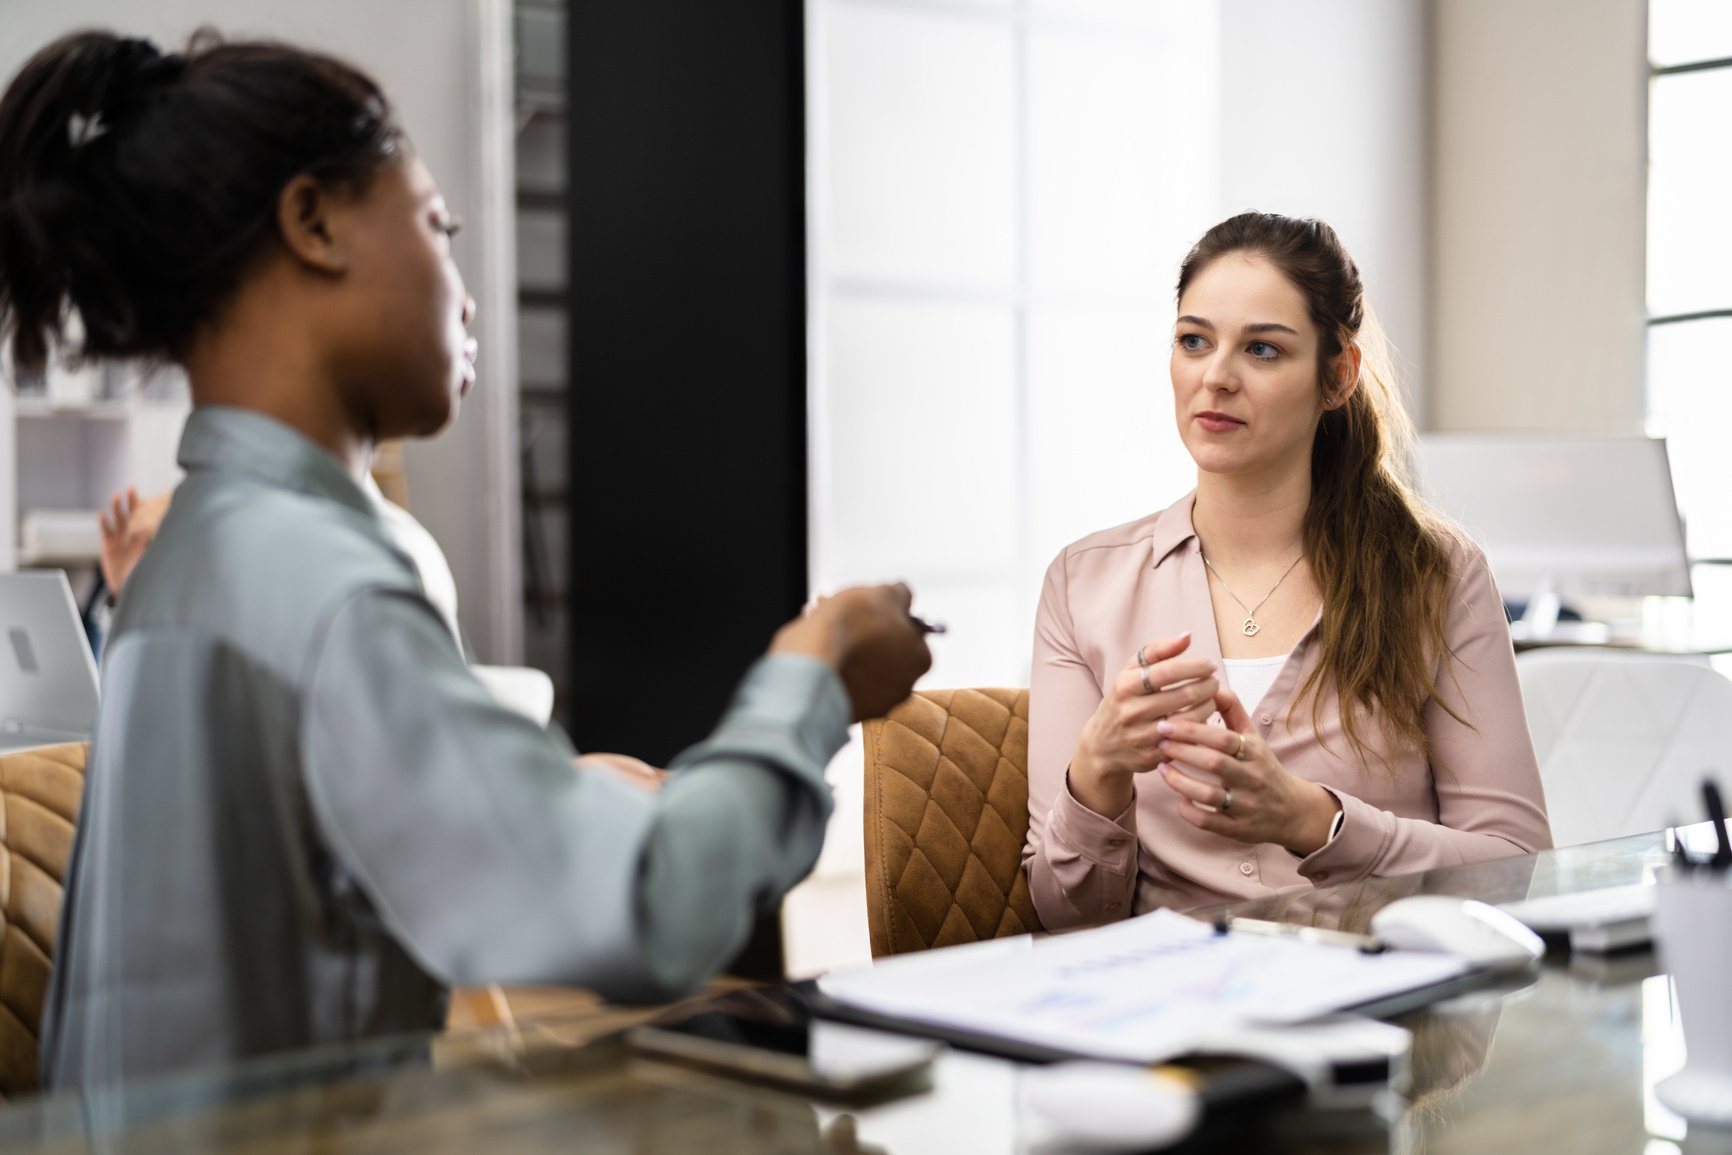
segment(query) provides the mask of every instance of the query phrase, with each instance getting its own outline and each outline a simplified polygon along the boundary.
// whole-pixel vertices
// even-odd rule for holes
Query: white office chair
[[[1554,840],[1562,846],[1657,830],[1671,823],[1701,821],[1700,785],[1705,774],[1713,774],[1724,788],[1732,788],[1732,682],[1705,664],[1648,655],[1578,649],[1541,649],[1517,654],[1517,669],[1545,791]]]

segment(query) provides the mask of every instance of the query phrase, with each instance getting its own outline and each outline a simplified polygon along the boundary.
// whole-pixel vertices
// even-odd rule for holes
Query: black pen
[[[1672,843],[1672,854],[1674,866],[1680,870],[1686,870],[1694,865],[1692,861],[1683,836],[1681,827],[1676,823],[1671,823],[1669,832]]]
[[[1729,838],[1726,826],[1726,811],[1716,783],[1710,778],[1705,778],[1702,787],[1703,800],[1714,828],[1716,839],[1716,849],[1708,864],[1714,871],[1722,871],[1732,866],[1732,842]]]
[[[909,618],[920,634],[947,634],[947,626],[942,623],[928,622],[910,613]]]

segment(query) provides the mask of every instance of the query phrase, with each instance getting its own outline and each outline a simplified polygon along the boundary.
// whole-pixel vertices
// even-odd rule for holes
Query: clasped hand
[[[1248,844],[1275,843],[1303,856],[1325,845],[1338,803],[1329,790],[1287,771],[1255,729],[1240,699],[1229,689],[1221,689],[1215,698],[1224,726],[1174,718],[1156,725],[1161,734],[1159,772],[1165,784],[1180,796],[1179,815],[1194,826]],[[1191,770],[1214,776],[1219,784],[1192,775]]]
[[[1194,826],[1245,843],[1276,843],[1303,855],[1325,844],[1338,804],[1331,792],[1286,770],[1257,731],[1239,698],[1217,680],[1214,662],[1182,656],[1192,640],[1188,634],[1146,644],[1110,682],[1099,707],[1086,726],[1070,769],[1070,789],[1079,802],[1104,816],[1115,817],[1131,805],[1136,775],[1155,770],[1178,796],[1178,814]],[[1218,711],[1225,725],[1208,724],[1207,718]]]

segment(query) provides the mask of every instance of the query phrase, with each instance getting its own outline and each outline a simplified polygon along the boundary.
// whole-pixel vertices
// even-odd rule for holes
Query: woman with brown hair
[[[1501,601],[1481,552],[1424,508],[1402,477],[1410,436],[1356,267],[1331,227],[1318,221],[1247,212],[1211,228],[1183,261],[1170,368],[1179,434],[1197,466],[1197,489],[1164,511],[1074,542],[1049,566],[1038,610],[1031,700],[1029,836],[1024,855],[1036,908],[1049,930],[1114,920],[1164,906],[1182,909],[1265,895],[1284,888],[1420,870],[1547,848],[1552,842]]]

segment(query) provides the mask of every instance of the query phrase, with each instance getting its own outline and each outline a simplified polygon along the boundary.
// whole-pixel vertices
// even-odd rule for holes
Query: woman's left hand
[[[1247,844],[1274,843],[1303,856],[1325,846],[1339,804],[1334,795],[1323,787],[1287,772],[1254,727],[1240,700],[1229,690],[1222,689],[1216,698],[1225,726],[1170,719],[1156,726],[1166,737],[1160,748],[1166,763],[1160,771],[1165,784],[1181,796],[1179,815],[1192,825]],[[1184,767],[1218,776],[1220,786],[1186,774]]]

